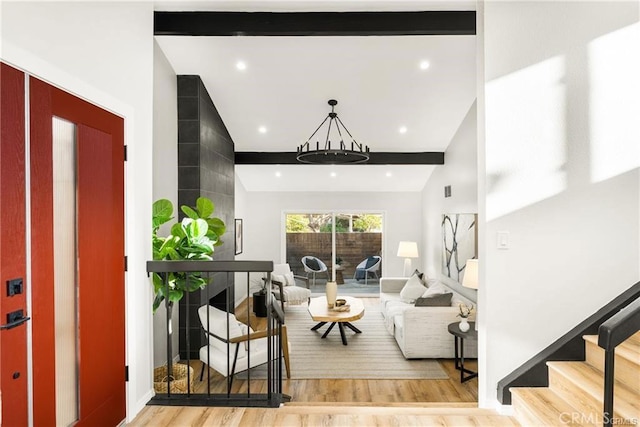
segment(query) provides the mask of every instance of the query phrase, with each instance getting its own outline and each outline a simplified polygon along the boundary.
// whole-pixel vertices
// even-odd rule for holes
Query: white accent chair
[[[276,299],[281,302],[281,306],[284,312],[284,303],[297,304],[308,301],[311,295],[309,288],[309,280],[307,277],[294,275],[290,268],[289,263],[283,264],[274,264],[274,268],[271,275],[272,291]],[[304,287],[296,285],[296,281],[306,285]]]
[[[354,279],[361,280],[357,278],[359,272],[364,275],[365,285],[367,284],[369,273],[373,273],[377,279],[379,279],[378,272],[380,268],[381,264],[381,256],[371,256],[373,257],[368,257],[361,262],[356,267],[354,274]],[[369,258],[375,258],[377,261],[368,267],[367,268],[367,263],[369,260]]]
[[[205,364],[225,377],[229,377],[227,388],[231,389],[234,374],[268,362],[267,343],[267,331],[254,332],[250,327],[238,321],[233,313],[229,313],[208,305],[203,305],[198,310],[199,319],[208,339],[208,343],[200,348],[199,357],[203,364],[199,380],[203,380]],[[283,328],[282,347],[287,377],[290,378],[290,370],[288,344],[285,325]],[[228,336],[227,333],[227,322],[228,324]]]
[[[304,256],[301,260],[304,270],[307,274],[307,278],[312,273],[313,287],[315,284],[316,274],[325,273],[327,277],[327,280],[329,280],[329,276],[328,269],[326,265],[323,261],[316,257],[312,256]],[[317,263],[317,267],[318,268],[313,264]]]

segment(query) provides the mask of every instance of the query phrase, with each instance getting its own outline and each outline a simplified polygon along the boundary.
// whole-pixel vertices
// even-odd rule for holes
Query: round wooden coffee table
[[[322,336],[324,339],[337,323],[339,328],[343,345],[347,345],[346,335],[344,328],[347,327],[356,333],[361,333],[361,331],[349,322],[361,319],[364,315],[364,306],[361,300],[351,297],[339,297],[346,300],[346,304],[350,306],[350,310],[344,312],[331,310],[327,305],[326,296],[310,299],[308,310],[313,320],[320,322],[310,329],[314,331],[328,323],[332,323]]]

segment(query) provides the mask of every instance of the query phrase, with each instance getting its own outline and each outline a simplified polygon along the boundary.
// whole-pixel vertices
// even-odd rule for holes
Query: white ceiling
[[[445,151],[476,96],[475,36],[305,37],[199,37],[157,36],[157,41],[177,74],[199,74],[235,143],[236,151],[293,151],[306,140],[330,111],[327,101],[332,98],[339,100],[335,111],[357,141],[368,145],[372,151],[412,152],[425,151]],[[421,191],[434,166],[378,166],[370,165],[330,166],[276,165],[254,166],[236,166],[239,179],[248,191],[382,191],[417,191]],[[339,175],[340,187],[327,175],[332,167]],[[238,60],[247,64],[244,72],[235,68]],[[430,65],[427,70],[420,70],[419,63],[426,60]],[[260,125],[268,128],[266,133],[258,132]],[[405,134],[398,133],[401,126],[408,128]]]

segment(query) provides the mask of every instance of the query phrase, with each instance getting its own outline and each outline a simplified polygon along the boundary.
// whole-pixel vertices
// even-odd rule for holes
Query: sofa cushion
[[[206,331],[208,325],[210,333],[224,340],[244,335],[242,329],[234,314],[226,312],[209,305],[203,305],[198,310],[198,314],[203,327]],[[227,349],[227,343],[212,336],[208,336],[208,343],[214,348],[226,353]],[[236,344],[230,344],[231,352],[234,352]],[[209,320],[207,323],[207,308],[209,313]],[[228,338],[227,335],[227,322],[229,325]]]
[[[451,302],[453,294],[451,293],[443,293],[445,294],[433,295],[426,297],[421,297],[416,300],[415,305],[417,307],[425,306],[423,307],[432,306],[444,307],[451,306]]]
[[[436,282],[427,288],[424,292],[420,297],[425,298],[429,297],[429,296],[445,294],[446,293],[450,293],[450,291],[446,286],[439,282]]]
[[[394,318],[399,315],[401,315],[404,311],[413,305],[397,300],[388,300],[384,310],[385,318],[385,326],[389,333],[394,334]]]
[[[418,276],[414,274],[409,279],[404,286],[400,292],[401,300],[407,303],[414,303],[416,299],[422,296],[427,290]]]

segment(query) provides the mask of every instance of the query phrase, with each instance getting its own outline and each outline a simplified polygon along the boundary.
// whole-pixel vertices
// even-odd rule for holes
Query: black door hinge
[[[129,367],[127,364],[125,367],[125,382],[128,382],[129,380]]]
[[[124,161],[127,161],[127,145],[125,145],[123,146],[124,150]]]
[[[128,270],[128,256],[125,256],[124,259],[124,271],[127,272]]]

